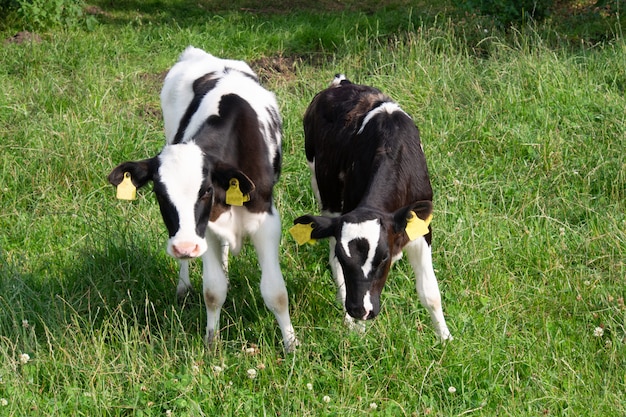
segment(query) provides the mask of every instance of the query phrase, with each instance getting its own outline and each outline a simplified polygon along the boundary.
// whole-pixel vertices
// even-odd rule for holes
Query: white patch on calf
[[[369,244],[367,257],[362,266],[362,270],[365,277],[367,277],[372,268],[372,263],[380,237],[381,226],[378,219],[374,219],[358,223],[345,223],[342,228],[341,235],[341,245],[348,256],[352,256],[349,249],[349,244],[352,240],[359,239],[365,239]]]
[[[368,112],[362,123],[360,128],[357,134],[361,134],[367,124],[372,118],[381,113],[386,112],[390,114],[399,111],[406,114],[400,107],[397,103],[393,102],[386,102]],[[408,118],[409,117],[407,113]]]
[[[208,228],[221,240],[227,243],[232,253],[236,256],[240,251],[243,245],[243,241],[244,237],[256,232],[270,214],[266,212],[254,213],[249,212],[245,207],[230,206],[232,207],[223,213],[213,222],[209,222]],[[272,214],[276,212],[275,208],[272,208]]]
[[[370,291],[367,291],[363,299],[363,306],[365,310],[365,313],[362,319],[366,320],[369,315],[372,310],[373,312],[373,305],[371,301]]]
[[[206,240],[196,234],[195,205],[198,198],[198,194],[204,179],[202,174],[203,162],[203,151],[194,143],[165,146],[159,156],[160,165],[159,170],[159,177],[165,188],[166,194],[177,211],[179,222],[179,228],[175,235],[169,238],[167,245],[167,253],[177,258],[173,248],[178,245],[197,245],[197,250],[191,255],[199,256],[207,250]]]
[[[342,81],[347,79],[345,75],[343,74],[337,74],[331,82],[330,86],[335,87],[340,86]]]

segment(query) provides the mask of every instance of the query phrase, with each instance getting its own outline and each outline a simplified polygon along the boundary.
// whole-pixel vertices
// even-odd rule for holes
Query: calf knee
[[[288,295],[285,287],[281,288],[276,288],[269,290],[262,291],[262,295],[266,305],[271,311],[276,312],[283,312],[288,310]]]
[[[225,294],[221,294],[210,290],[204,290],[203,294],[206,307],[213,310],[221,308],[225,301]]]

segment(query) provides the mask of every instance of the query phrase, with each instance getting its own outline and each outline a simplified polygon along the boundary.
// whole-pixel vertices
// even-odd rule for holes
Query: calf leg
[[[189,274],[189,260],[180,260],[179,263],[180,267],[179,272],[179,280],[177,286],[177,299],[180,305],[185,301],[186,297],[193,293],[193,289],[190,281]]]
[[[319,206],[322,207],[322,203],[318,185],[317,182],[315,171],[315,160],[312,161],[307,163],[311,172],[311,186]]]
[[[206,252],[202,255],[203,267],[203,294],[207,315],[207,322],[205,342],[209,347],[212,344],[218,333],[220,313],[226,298],[228,284],[228,280],[223,267],[223,247],[219,239],[209,230],[207,230],[207,239],[208,247]]]
[[[222,267],[225,274],[228,274],[229,268],[229,244],[226,242],[222,242],[222,254],[221,252]]]
[[[273,206],[272,212],[267,214],[260,224],[259,228],[250,236],[256,250],[261,270],[261,277],[260,288],[262,296],[268,309],[274,313],[282,334],[284,346],[287,352],[292,352],[299,343],[290,319],[289,311],[288,294],[280,268],[279,259],[279,249],[281,230],[280,217]]]
[[[177,299],[179,304],[183,304],[186,298],[192,294],[193,294],[193,289],[189,275],[189,260],[179,260],[179,280],[177,286]],[[222,243],[221,252],[221,262],[223,270],[226,275],[228,272],[228,266],[229,248],[228,243]]]
[[[426,242],[425,238],[419,238],[414,241],[409,243],[405,248],[407,257],[413,268],[416,276],[416,288],[423,306],[427,309],[429,313],[437,333],[441,340],[451,340],[452,338],[445,321],[442,308],[440,293],[432,262],[432,253],[431,246]]]

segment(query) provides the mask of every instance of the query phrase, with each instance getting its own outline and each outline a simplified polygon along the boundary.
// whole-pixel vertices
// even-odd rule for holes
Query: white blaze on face
[[[366,320],[370,313],[373,309],[373,305],[371,302],[370,291],[367,291],[363,299],[363,306],[365,310],[365,313],[362,320]]]
[[[380,236],[381,228],[380,223],[378,219],[374,219],[358,223],[345,223],[342,228],[341,237],[341,244],[345,252],[349,257],[354,255],[350,253],[349,244],[353,239],[365,239],[368,243],[368,254],[362,266],[362,270],[365,277],[367,277],[372,268],[372,264]]]
[[[160,181],[164,184],[167,195],[177,212],[179,223],[179,228],[175,235],[169,239],[167,249],[168,253],[173,256],[172,247],[176,245],[187,244],[197,244],[199,252],[196,256],[200,255],[206,251],[207,246],[204,238],[199,237],[196,233],[195,206],[202,183],[204,179],[202,174],[203,162],[203,151],[194,143],[165,146],[159,157],[160,164],[159,171]]]

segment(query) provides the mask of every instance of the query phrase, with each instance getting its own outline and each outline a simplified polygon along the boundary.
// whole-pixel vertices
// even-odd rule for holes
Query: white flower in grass
[[[30,361],[30,357],[27,353],[23,353],[19,355],[19,360],[21,364],[25,364],[29,362]]]
[[[221,373],[223,371],[223,367],[222,367],[218,365],[214,365],[213,367],[213,371],[216,373]]]
[[[371,402],[369,406],[370,410],[375,410],[379,407],[378,406],[375,402]]]
[[[0,406],[4,406],[3,407],[8,405],[8,400],[4,398],[0,398]]]
[[[309,391],[312,391],[313,389],[313,384],[311,383],[307,383],[306,386]]]
[[[165,413],[166,417],[171,417],[173,415],[172,411],[168,409]]]
[[[247,370],[247,374],[250,379],[252,379],[256,378],[257,374],[257,370],[252,368]]]
[[[448,389],[448,392],[452,394],[456,393],[457,390],[456,389],[454,386],[450,386]]]
[[[24,319],[22,321],[22,327],[26,329],[29,327],[29,323],[28,320]]]
[[[604,329],[601,327],[595,327],[593,335],[596,337],[602,337],[604,333]]]
[[[322,400],[324,401],[322,402],[329,403],[330,403],[331,399],[330,396],[326,395],[324,396],[323,396]]]

